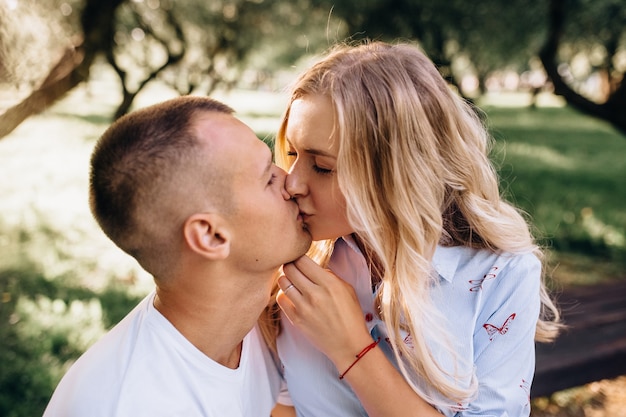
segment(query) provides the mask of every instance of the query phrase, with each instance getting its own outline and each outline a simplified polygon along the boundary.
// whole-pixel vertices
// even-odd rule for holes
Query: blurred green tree
[[[115,113],[114,119],[128,112],[137,94],[151,82],[158,79],[167,83],[181,94],[209,93],[219,86],[229,87],[236,83],[250,56],[255,55],[257,65],[273,68],[285,62],[281,56],[303,56],[313,44],[322,41],[328,15],[323,9],[308,10],[309,1],[219,0],[208,2],[200,0],[54,0],[43,8],[34,0],[0,2],[0,58],[10,57],[14,59],[0,59],[0,80],[16,82],[20,50],[32,50],[35,45],[29,44],[30,39],[55,27],[56,44],[38,45],[44,48],[54,48],[58,57],[42,77],[29,77],[28,82],[34,86],[29,94],[0,115],[0,138],[4,137],[29,116],[41,112],[79,84],[89,79],[91,67],[101,56],[113,67],[119,78],[122,91],[122,100]],[[49,62],[37,62],[36,57],[32,65],[40,68]],[[259,53],[267,54],[264,59],[259,59]]]
[[[555,93],[564,97],[569,104],[580,111],[609,122],[626,135],[626,8],[623,0],[550,0],[547,38],[539,55],[549,77],[554,85]]]
[[[388,40],[402,38],[417,40],[438,66],[444,76],[462,92],[461,77],[468,72],[474,74],[482,87],[487,76],[495,70],[506,69],[522,72],[539,56],[556,93],[578,110],[607,121],[626,134],[626,84],[623,79],[626,68],[626,11],[621,0],[553,0],[549,2],[520,0],[484,0],[479,2],[423,0],[216,0],[209,3],[199,0],[53,0],[43,8],[34,0],[6,0],[0,7],[0,80],[15,76],[20,51],[31,51],[31,62],[38,61],[28,42],[28,32],[17,17],[28,7],[31,22],[49,21],[66,29],[65,41],[55,42],[60,57],[43,78],[31,77],[32,93],[0,115],[0,138],[9,133],[26,118],[43,110],[77,85],[89,78],[89,70],[97,58],[103,55],[119,76],[123,98],[114,117],[128,113],[137,94],[154,79],[167,82],[180,93],[203,92],[209,93],[219,86],[228,87],[235,84],[245,68],[255,67],[259,82],[265,73],[344,37]]]
[[[460,88],[460,80],[454,69],[455,63],[464,62],[481,81],[495,69],[511,69],[520,72],[527,69],[532,59],[539,56],[556,94],[563,96],[568,103],[578,110],[607,121],[626,134],[626,58],[626,8],[623,0],[553,0],[549,2],[520,0],[483,0],[479,2],[424,0],[311,0],[315,7],[333,8],[333,13],[345,21],[348,33],[354,38],[385,39],[409,38],[417,41],[438,66],[443,75],[453,84]]]

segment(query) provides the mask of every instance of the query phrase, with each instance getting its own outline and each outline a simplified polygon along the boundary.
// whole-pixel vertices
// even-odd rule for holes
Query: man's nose
[[[292,197],[286,188],[286,183],[287,173],[282,169],[278,167],[277,166],[278,171],[277,175],[282,183],[281,191],[282,195],[285,200],[290,200]]]

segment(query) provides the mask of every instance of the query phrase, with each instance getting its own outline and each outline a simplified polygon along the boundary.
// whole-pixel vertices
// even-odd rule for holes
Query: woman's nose
[[[292,167],[287,175],[285,182],[285,188],[292,198],[302,197],[300,196],[306,195],[307,191],[306,183],[300,174],[295,165]]]

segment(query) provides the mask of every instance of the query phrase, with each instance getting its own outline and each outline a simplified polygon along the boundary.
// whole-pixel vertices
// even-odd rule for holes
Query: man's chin
[[[301,247],[299,252],[292,258],[291,257],[288,261],[284,262],[285,264],[290,263],[296,260],[307,253],[310,248],[312,241],[309,235],[309,239],[307,239],[307,243],[303,243],[302,247]]]

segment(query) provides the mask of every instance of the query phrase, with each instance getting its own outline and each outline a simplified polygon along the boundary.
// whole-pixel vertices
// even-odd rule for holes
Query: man
[[[107,236],[153,275],[156,287],[133,311],[80,358],[62,379],[44,413],[44,417],[137,416],[269,416],[279,394],[280,375],[256,323],[269,300],[277,268],[305,253],[312,241],[299,218],[298,208],[284,188],[285,172],[273,164],[270,149],[244,124],[233,116],[229,106],[207,98],[185,96],[136,111],[116,121],[98,141],[91,159],[90,202],[92,213]]]

